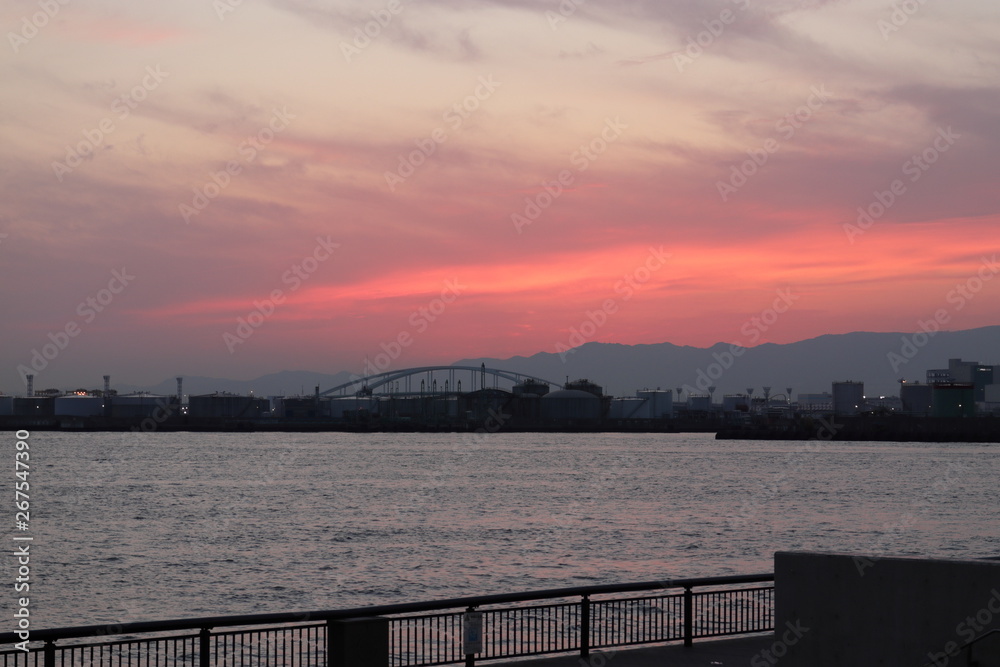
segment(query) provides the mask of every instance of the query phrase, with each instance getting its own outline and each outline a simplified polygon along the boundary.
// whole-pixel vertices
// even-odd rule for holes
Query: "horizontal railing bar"
[[[126,638],[101,642],[70,643],[57,645],[57,650],[75,650],[87,648],[97,648],[130,645],[145,645],[155,643],[164,643],[198,639],[201,635],[195,634],[180,634],[172,635],[160,634],[160,635]],[[36,639],[33,635],[29,641],[29,650],[32,652],[45,650],[43,639]],[[21,649],[4,649],[0,651],[0,656],[24,654]],[[324,627],[322,626],[301,626],[305,627]],[[220,633],[212,636],[222,636]],[[84,637],[71,637],[75,638],[86,638]]]
[[[560,602],[549,604],[511,607],[502,607],[480,610],[486,613],[524,612],[527,611],[578,607],[579,601],[571,601],[569,602]],[[412,613],[401,615],[393,615],[385,614],[391,623],[410,621],[418,621],[430,619],[461,616],[465,610],[432,614],[422,614]],[[602,599],[596,602],[604,602]]]
[[[290,612],[208,617],[139,622],[123,624],[99,624],[66,628],[31,630],[31,640],[55,640],[78,637],[134,635],[142,633],[222,627],[300,623],[429,611],[462,607],[478,607],[486,605],[545,599],[663,589],[729,585],[773,581],[773,573],[762,574],[672,579],[621,584],[606,584],[446,599],[434,601],[390,604],[335,610],[325,610],[305,612]],[[0,644],[12,644],[20,640],[16,632],[0,633]]]
[[[75,649],[95,647],[119,647],[131,645],[146,645],[152,643],[162,643],[175,642],[185,640],[197,639],[200,636],[196,634],[185,634],[181,635],[171,635],[151,637],[139,637],[110,641],[93,643],[71,644],[64,644],[56,647],[60,649]],[[34,642],[34,637],[32,637],[32,642]],[[39,647],[40,650],[45,647]]]
[[[291,632],[301,630],[306,630],[312,628],[324,628],[326,623],[312,623],[314,624],[296,625],[284,625],[276,627],[267,628],[263,628],[255,626],[245,629],[239,629],[213,633],[213,637],[233,636],[254,633],[259,633],[266,632],[270,633],[285,632]]]

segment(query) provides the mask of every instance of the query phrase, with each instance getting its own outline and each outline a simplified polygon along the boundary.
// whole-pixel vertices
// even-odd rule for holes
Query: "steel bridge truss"
[[[388,371],[373,375],[354,377],[349,381],[320,393],[320,396],[345,396],[371,394],[376,390],[388,386],[387,393],[397,394],[458,393],[462,390],[461,377],[455,378],[458,374],[468,372],[470,376],[466,392],[487,389],[487,376],[492,377],[494,390],[499,387],[500,380],[506,380],[518,384],[527,380],[531,380],[549,385],[554,388],[562,388],[561,384],[519,373],[481,366],[430,366]],[[438,382],[434,374],[442,372],[448,374],[443,382]],[[414,387],[411,379],[422,376],[420,387]],[[400,381],[404,382],[403,387],[398,386]]]

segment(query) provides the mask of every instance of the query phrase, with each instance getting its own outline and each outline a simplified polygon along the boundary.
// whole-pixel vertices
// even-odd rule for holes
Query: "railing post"
[[[388,617],[378,616],[333,619],[327,620],[328,645],[328,659],[327,664],[331,667],[386,667],[391,664],[390,653],[390,623]]]
[[[335,644],[333,622],[331,619],[327,619],[325,624],[326,638],[326,655],[327,659],[325,667],[335,667],[335,653],[336,649]]]
[[[211,655],[210,629],[206,627],[201,629],[199,633],[199,667],[210,667],[211,661],[210,659]]]
[[[43,651],[44,657],[44,667],[55,667],[55,640],[46,640]]]
[[[468,635],[470,631],[466,624],[466,620],[464,620],[470,616],[463,616],[463,650],[465,653],[465,667],[474,667],[475,663],[475,653],[469,651],[473,648],[470,644],[474,643],[473,638]],[[469,606],[466,610],[467,615],[476,611],[476,606]],[[481,644],[482,639],[481,633],[478,638]]]
[[[693,597],[692,588],[689,584],[684,587],[684,646],[689,647],[693,646]]]
[[[581,657],[585,658],[589,657],[590,649],[590,611],[591,613],[589,594],[583,594],[581,602],[580,648]]]

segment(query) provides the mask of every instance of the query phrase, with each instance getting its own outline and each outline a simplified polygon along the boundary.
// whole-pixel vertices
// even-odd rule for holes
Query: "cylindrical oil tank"
[[[925,415],[930,414],[932,402],[931,385],[919,383],[902,383],[900,386],[900,398],[902,405],[902,409],[904,413],[915,415]]]
[[[87,417],[100,416],[104,414],[104,399],[100,397],[71,395],[67,396],[55,397],[55,416],[66,416]]]
[[[167,409],[174,397],[170,397],[151,394],[135,394],[133,395],[118,395],[110,397],[112,417],[128,419],[151,417],[158,410]]]
[[[543,419],[554,421],[584,421],[599,420],[601,416],[601,399],[596,395],[590,392],[576,389],[567,389],[548,393],[541,398]]]
[[[672,414],[673,410],[673,392],[669,390],[665,391],[661,390],[642,390],[637,392],[637,397],[646,401],[647,417],[655,419],[669,418]]]
[[[648,419],[649,415],[647,401],[639,398],[615,398],[610,402],[608,415],[609,419]]]
[[[724,394],[722,405],[724,411],[730,412],[739,410],[745,412],[749,410],[749,397],[745,394]]]
[[[857,414],[865,409],[864,402],[864,382],[845,381],[843,382],[834,382],[832,386],[834,414],[849,415]]]
[[[707,412],[711,410],[711,395],[703,395],[693,394],[688,397],[687,405],[689,410],[696,411],[703,411]]]

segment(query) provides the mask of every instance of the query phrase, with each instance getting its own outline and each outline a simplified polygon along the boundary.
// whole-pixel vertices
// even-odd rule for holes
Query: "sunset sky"
[[[183,374],[247,379],[283,369],[361,372],[366,358],[402,340],[393,368],[555,351],[588,321],[586,341],[689,344],[785,342],[857,330],[910,332],[943,308],[949,330],[999,324],[1000,218],[1000,6],[993,0],[883,2],[875,0],[510,0],[178,0],[167,2],[16,0],[0,4],[0,305],[0,390],[23,394],[21,372],[36,357],[36,387],[99,386],[102,373],[139,386]],[[783,292],[796,298],[752,341],[745,325],[772,308]]]

